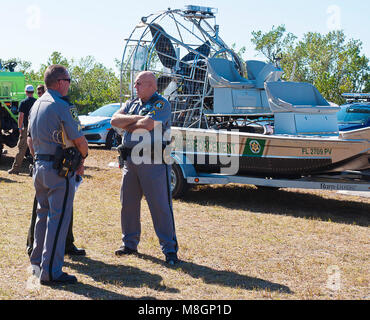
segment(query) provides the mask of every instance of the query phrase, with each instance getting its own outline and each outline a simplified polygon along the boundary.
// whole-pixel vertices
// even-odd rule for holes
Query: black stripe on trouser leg
[[[174,240],[176,244],[175,248],[177,252],[178,249],[178,243],[176,237],[175,224],[173,210],[171,204],[171,195],[170,182],[168,173],[169,169],[168,171],[169,166],[167,165],[165,165],[166,176],[167,184],[166,182],[167,187],[168,201],[168,203],[172,217],[173,227],[174,234],[175,236],[173,240]]]
[[[37,213],[36,212],[38,203],[37,201],[36,194],[34,198],[32,213],[31,216],[31,222],[28,233],[27,240],[27,248],[32,252],[33,249],[34,237],[35,222],[37,217]],[[29,254],[30,256],[30,253]]]
[[[66,190],[63,203],[62,211],[59,223],[57,229],[54,241],[51,257],[49,267],[49,277],[51,282],[53,280],[52,275],[52,270],[53,262],[55,254],[56,248],[58,241],[60,231],[64,216],[67,202],[68,198],[69,190],[69,180],[67,176],[66,179]]]

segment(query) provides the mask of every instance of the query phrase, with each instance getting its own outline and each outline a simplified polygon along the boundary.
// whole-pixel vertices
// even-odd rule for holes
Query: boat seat
[[[311,83],[289,82],[275,81],[277,82],[265,82],[265,88],[272,113],[290,112],[301,113],[323,113],[327,114],[336,113],[340,108],[337,106],[332,106],[325,100],[317,89]]]
[[[264,83],[271,81],[278,81],[283,73],[282,69],[278,68],[272,64],[256,60],[247,60],[246,65],[248,77],[249,80],[256,80],[256,88],[260,89],[264,89]]]
[[[246,66],[248,78],[250,80],[256,80],[257,76],[266,65],[266,63],[262,61],[254,60],[247,60],[246,62]]]
[[[279,134],[308,135],[314,135],[337,136],[339,131],[336,113],[340,107],[330,105],[322,96],[319,92],[312,84],[307,83],[285,82],[279,81],[277,82],[266,82],[265,87],[269,105],[271,110],[274,114],[274,133]]]
[[[207,60],[208,71],[210,83],[212,87],[217,88],[227,88],[240,89],[251,88],[255,87],[256,80],[249,80],[245,78],[240,75],[235,67],[233,62],[226,59],[216,58],[211,58]]]

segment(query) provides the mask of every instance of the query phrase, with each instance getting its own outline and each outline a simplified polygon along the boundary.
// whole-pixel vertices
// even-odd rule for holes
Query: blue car
[[[120,107],[120,103],[114,103],[103,106],[92,112],[86,115],[79,116],[82,128],[82,131],[86,138],[88,143],[95,144],[104,144],[108,150],[113,147],[117,147],[121,142],[121,137],[112,127],[110,123],[111,119],[113,115]]]
[[[370,126],[370,94],[343,94],[348,100],[346,104],[340,106],[341,110],[337,114],[339,129],[341,131],[346,131],[358,129],[363,128]]]

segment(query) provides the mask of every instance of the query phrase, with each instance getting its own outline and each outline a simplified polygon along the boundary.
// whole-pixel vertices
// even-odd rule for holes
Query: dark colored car
[[[86,115],[79,116],[82,128],[82,131],[86,138],[88,143],[95,144],[104,144],[109,149],[113,147],[117,147],[121,142],[121,137],[112,127],[110,123],[112,117],[115,112],[119,110],[121,104],[117,103],[114,103],[103,106],[92,112]]]
[[[344,94],[343,96],[347,98],[348,100],[346,104],[340,106],[341,110],[337,114],[339,129],[341,131],[345,131],[358,129],[363,128],[370,126],[370,104],[369,97],[370,99],[370,94]]]

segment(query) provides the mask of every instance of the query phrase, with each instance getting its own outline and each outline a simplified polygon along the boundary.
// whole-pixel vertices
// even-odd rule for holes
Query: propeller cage
[[[142,71],[151,71],[157,76],[158,91],[170,102],[172,110],[172,126],[180,127],[209,128],[209,120],[206,116],[207,112],[213,111],[214,91],[209,82],[207,60],[215,57],[231,60],[241,75],[245,68],[242,61],[238,57],[219,37],[219,28],[214,22],[212,26],[211,20],[215,21],[214,15],[207,14],[203,16],[195,14],[189,15],[189,10],[170,10],[141,18],[140,22],[132,32],[129,38],[125,40],[125,46],[121,64],[121,103],[130,98],[134,98],[136,94],[133,84],[138,73]]]

